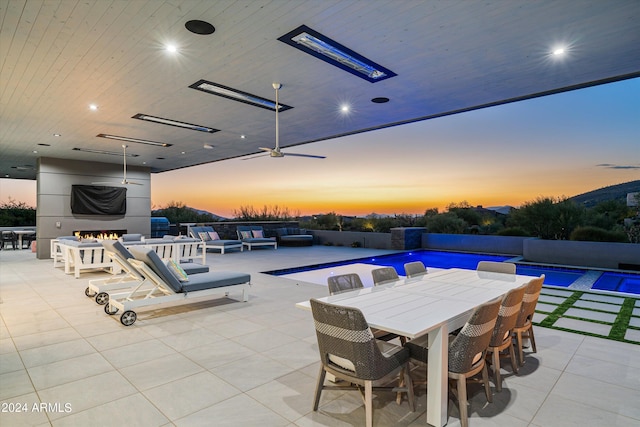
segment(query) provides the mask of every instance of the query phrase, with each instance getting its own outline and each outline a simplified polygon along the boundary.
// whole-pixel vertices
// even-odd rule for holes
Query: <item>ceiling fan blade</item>
[[[289,156],[304,157],[310,158],[325,159],[326,157],[327,156],[313,155],[296,153],[292,153],[286,152],[288,153],[281,153],[285,156]]]
[[[261,157],[265,157],[269,156],[269,153],[266,153],[257,155],[254,156],[241,158],[240,160],[249,160]]]

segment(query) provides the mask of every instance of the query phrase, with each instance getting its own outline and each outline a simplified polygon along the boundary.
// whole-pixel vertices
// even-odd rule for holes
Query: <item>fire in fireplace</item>
[[[74,235],[82,239],[88,239],[111,240],[116,240],[123,235],[127,233],[127,229],[116,229],[114,230],[82,230],[74,231]]]

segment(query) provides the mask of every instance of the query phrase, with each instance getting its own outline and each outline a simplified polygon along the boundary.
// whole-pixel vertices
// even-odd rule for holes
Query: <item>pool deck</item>
[[[138,321],[132,327],[123,327],[116,316],[109,316],[83,293],[89,279],[103,277],[106,273],[87,273],[77,280],[52,266],[52,260],[37,260],[30,251],[0,250],[0,401],[5,404],[25,403],[26,412],[0,412],[0,425],[201,426],[361,426],[365,416],[361,398],[354,392],[328,392],[323,395],[318,413],[311,410],[315,380],[320,364],[311,314],[295,308],[295,302],[327,295],[325,286],[268,275],[259,272],[391,253],[374,249],[316,246],[295,248],[266,249],[207,256],[210,268],[251,272],[252,285],[248,304],[225,298],[196,301],[192,303],[139,311]],[[640,426],[640,345],[537,326],[538,353],[526,353],[526,362],[519,375],[513,375],[505,362],[503,392],[494,394],[494,403],[488,404],[479,386],[469,386],[471,427],[494,426]],[[551,314],[564,310],[558,319],[579,320],[594,325],[614,325],[619,317],[615,307],[631,309],[628,332],[640,330],[640,305],[629,306],[629,299],[571,289],[544,288],[535,321],[543,324]],[[394,396],[380,393],[374,400],[374,426],[426,426],[426,399],[424,387],[417,387],[416,412],[410,413],[406,401],[397,406]],[[449,426],[459,426],[458,409],[454,403],[449,408]],[[596,313],[594,321],[585,320],[585,312]],[[568,330],[578,330],[577,321]],[[39,403],[48,404],[42,411]]]

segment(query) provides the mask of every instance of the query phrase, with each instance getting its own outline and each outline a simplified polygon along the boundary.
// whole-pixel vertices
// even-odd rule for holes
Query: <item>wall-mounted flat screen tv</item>
[[[124,215],[126,212],[126,188],[120,187],[85,185],[72,185],[70,204],[72,213],[76,214],[97,215]]]

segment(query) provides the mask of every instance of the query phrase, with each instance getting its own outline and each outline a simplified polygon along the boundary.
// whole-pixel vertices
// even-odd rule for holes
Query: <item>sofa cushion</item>
[[[183,283],[183,288],[184,292],[194,291],[242,284],[250,281],[250,274],[227,271],[215,271],[191,276],[189,282]]]
[[[136,233],[130,233],[128,234],[123,234],[120,238],[122,242],[128,242],[141,241],[142,239],[142,234]]]

